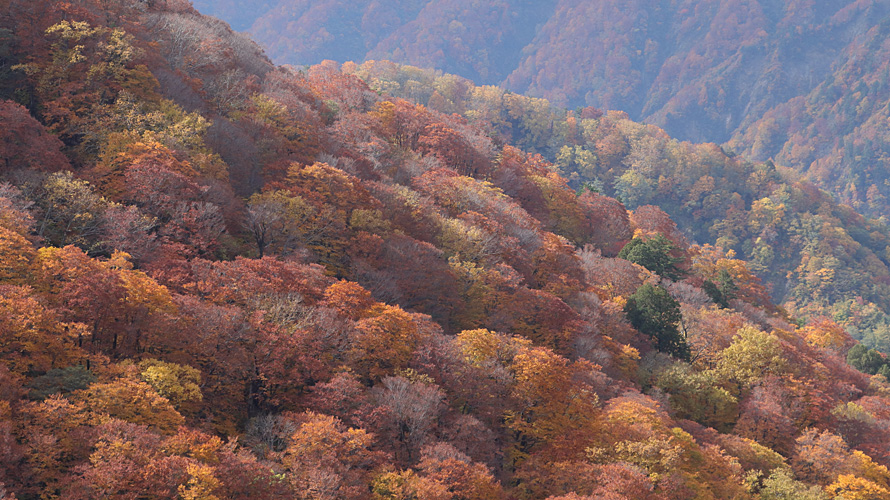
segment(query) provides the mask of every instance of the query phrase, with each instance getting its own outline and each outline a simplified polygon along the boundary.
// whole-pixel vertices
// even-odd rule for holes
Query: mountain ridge
[[[314,64],[325,58],[340,61],[382,59],[459,74],[483,84],[499,84],[512,91],[545,98],[561,106],[625,110],[634,120],[657,124],[679,140],[720,143],[757,161],[771,160],[792,168],[858,210],[880,218],[890,212],[890,189],[886,175],[887,140],[878,124],[887,117],[886,65],[880,43],[886,39],[887,1],[851,0],[818,3],[726,0],[705,4],[666,0],[657,3],[564,1],[543,3],[527,22],[514,25],[512,19],[522,19],[523,1],[502,1],[496,6],[511,15],[486,16],[482,5],[466,0],[422,5],[418,3],[396,21],[375,2],[347,8],[335,2],[320,2],[312,8],[323,17],[305,18],[287,11],[288,1],[282,1],[276,14],[260,18],[251,30],[279,62]],[[366,22],[334,29],[340,12],[357,17],[361,12]],[[510,43],[510,34],[520,30],[526,35]],[[304,47],[302,40],[317,40],[323,45]],[[301,34],[295,39],[288,30],[298,26]],[[422,13],[437,8],[435,16]]]

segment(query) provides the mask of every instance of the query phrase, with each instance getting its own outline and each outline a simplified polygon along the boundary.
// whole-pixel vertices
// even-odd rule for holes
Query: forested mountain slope
[[[747,264],[714,247],[691,245],[664,210],[635,202],[630,213],[620,201],[589,189],[581,194],[544,158],[503,142],[498,127],[377,92],[349,71],[328,63],[300,72],[272,65],[253,43],[183,2],[0,0],[0,160],[0,498],[359,499],[833,499],[890,497],[890,388],[886,358],[856,344],[840,326],[825,318],[801,326],[775,305]],[[690,152],[692,164],[709,157],[715,183],[724,170],[763,170],[720,155],[717,147],[673,143],[664,133],[617,116],[599,116],[587,126],[635,131],[638,139]],[[830,233],[865,220],[808,190]],[[747,174],[768,195],[798,192],[768,171]],[[763,224],[774,224],[778,209],[765,203]]]
[[[858,339],[885,351],[890,350],[890,292],[886,287],[888,272],[888,228],[881,222],[864,218],[809,183],[795,181],[791,172],[778,170],[772,162],[753,163],[729,154],[714,144],[695,145],[670,138],[663,130],[631,121],[624,112],[604,112],[588,107],[576,112],[562,110],[541,99],[529,98],[493,87],[477,87],[467,80],[438,72],[384,62],[373,62],[360,65],[346,64],[346,70],[362,77],[374,88],[393,93],[443,112],[458,113],[490,132],[497,142],[514,144],[547,157],[577,191],[594,189],[619,198],[630,208],[654,204],[666,211],[692,241],[714,244],[745,259],[752,270],[766,282],[773,299],[800,318],[828,315],[849,329]]]
[[[519,93],[546,98],[563,107],[589,106],[625,111],[633,120],[656,124],[681,141],[726,143],[752,160],[772,159],[778,164],[789,166],[856,209],[877,216],[890,214],[886,127],[888,112],[887,22],[890,4],[885,0],[782,1],[778,0],[654,1],[502,0],[494,3],[472,0],[376,2],[301,1],[281,0],[276,4],[246,5],[226,19],[242,21],[280,63],[315,64],[326,58],[340,61],[382,59],[442,70],[485,84],[497,84]],[[197,2],[198,8],[228,16],[232,2]]]

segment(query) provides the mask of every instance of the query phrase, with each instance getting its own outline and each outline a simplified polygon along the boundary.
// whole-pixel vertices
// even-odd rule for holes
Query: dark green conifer
[[[632,325],[639,331],[651,337],[654,341],[657,349],[683,360],[689,360],[690,352],[684,337],[680,334],[679,325],[682,318],[679,303],[670,296],[667,291],[662,288],[647,283],[642,286],[632,295],[628,298],[624,311]]]

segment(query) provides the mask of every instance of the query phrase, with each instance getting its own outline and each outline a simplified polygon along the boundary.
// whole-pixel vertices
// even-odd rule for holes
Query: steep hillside
[[[788,171],[781,172],[772,162],[753,163],[732,155],[713,144],[697,145],[677,141],[658,128],[633,122],[623,113],[584,108],[579,115],[552,106],[548,101],[512,94],[495,87],[476,87],[470,81],[438,72],[378,61],[357,66],[349,63],[344,67],[376,87],[448,113],[459,113],[486,130],[499,142],[515,144],[549,158],[577,191],[596,190],[620,198],[630,209],[653,204],[666,211],[692,241],[713,244],[744,258],[769,287],[772,298],[800,318],[830,316],[870,346],[890,351],[890,283],[888,251],[890,232],[882,222],[866,219],[809,183],[795,181]]]
[[[664,210],[634,202],[633,209],[591,188],[578,193],[560,173],[561,166],[504,142],[500,128],[516,125],[519,142],[556,139],[518,113],[533,100],[503,96],[510,108],[476,109],[469,119],[378,92],[349,71],[328,63],[300,71],[274,66],[254,44],[218,20],[199,15],[188,2],[0,0],[0,123],[0,380],[0,499],[437,499],[834,499],[890,497],[890,365],[880,353],[856,344],[840,326],[824,317],[799,326],[775,304],[746,263],[712,246],[691,245]],[[720,155],[717,147],[676,143],[660,131],[614,115],[591,117],[589,134],[617,130],[607,141],[618,155],[627,136],[666,151],[652,169],[671,162],[708,167],[715,184],[736,169],[765,196],[798,196],[821,204],[793,214],[801,220],[812,211],[841,245],[843,227],[868,227],[865,220],[804,187],[784,184],[773,172]],[[763,200],[749,217],[783,235],[781,209]],[[878,246],[883,230],[875,226],[870,244]]]
[[[247,23],[246,13],[255,12],[251,33],[266,46],[275,60],[295,64],[315,64],[326,58],[340,61],[382,59],[443,70],[485,84],[493,84],[569,107],[585,106],[626,111],[633,120],[656,124],[680,140],[727,143],[735,150],[759,161],[770,159],[790,167],[860,211],[877,216],[890,214],[886,135],[882,126],[888,115],[886,39],[890,4],[883,0],[841,0],[814,2],[768,0],[699,2],[679,1],[543,1],[504,0],[492,3],[467,0],[391,2],[307,2],[281,0],[273,6],[253,5],[226,19]],[[227,4],[197,3],[222,16],[229,15]]]

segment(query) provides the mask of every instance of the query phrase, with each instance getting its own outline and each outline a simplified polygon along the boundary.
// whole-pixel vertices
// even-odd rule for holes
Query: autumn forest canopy
[[[883,83],[868,76],[853,94],[847,82],[797,103],[815,118],[848,97],[861,102],[828,148],[808,141],[833,126],[797,113],[754,108],[749,132],[766,150],[746,150],[744,133],[723,144],[682,142],[668,133],[702,127],[695,116],[673,107],[668,122],[640,123],[637,109],[599,95],[577,98],[527,89],[535,98],[490,85],[513,60],[497,48],[458,59],[446,74],[434,58],[414,67],[384,60],[276,66],[252,39],[195,10],[187,0],[0,0],[0,499],[251,499],[485,500],[890,499],[890,248],[880,162]],[[747,2],[763,11],[751,24],[826,27],[861,64],[884,29],[860,22],[885,8],[881,1],[771,7],[769,2]],[[570,10],[595,2],[518,2],[503,35],[459,22],[415,32],[418,41],[451,40],[458,49],[473,36],[527,44],[529,18],[545,19],[534,40],[557,35],[552,19],[602,19]],[[420,29],[452,4],[406,2],[357,2],[353,13],[401,32]],[[322,51],[345,36],[342,25],[323,28],[337,2],[256,2],[257,8],[291,9],[327,31],[293,37]],[[615,63],[617,51],[582,62],[585,70],[636,79],[635,66]],[[613,28],[663,47],[680,32],[674,24],[629,31],[618,21]],[[744,24],[738,37],[758,36],[740,52],[753,58],[777,42]],[[702,2],[689,19],[721,18],[729,2]],[[774,150],[802,151],[809,143],[816,167],[803,168]],[[711,76],[710,55],[700,63],[674,61],[683,70]],[[512,2],[492,3],[475,22],[489,22]],[[855,161],[829,169],[850,144]],[[243,14],[236,2],[218,2],[218,7]],[[728,108],[742,99],[726,87]],[[545,66],[551,55],[542,50],[534,63]],[[664,13],[686,6],[660,1]],[[680,19],[654,12],[664,25]]]
[[[327,60],[348,61],[388,60],[424,68],[435,68],[487,85],[499,85],[517,93],[539,97],[571,109],[588,106],[626,111],[633,120],[654,124],[681,140],[718,143],[755,161],[776,160],[863,213],[878,217],[889,214],[890,181],[888,159],[890,144],[886,129],[890,51],[886,43],[890,4],[885,0],[584,0],[406,0],[341,2],[333,0],[195,0],[195,6],[205,13],[219,16],[251,34],[266,47],[275,62],[306,66]]]

